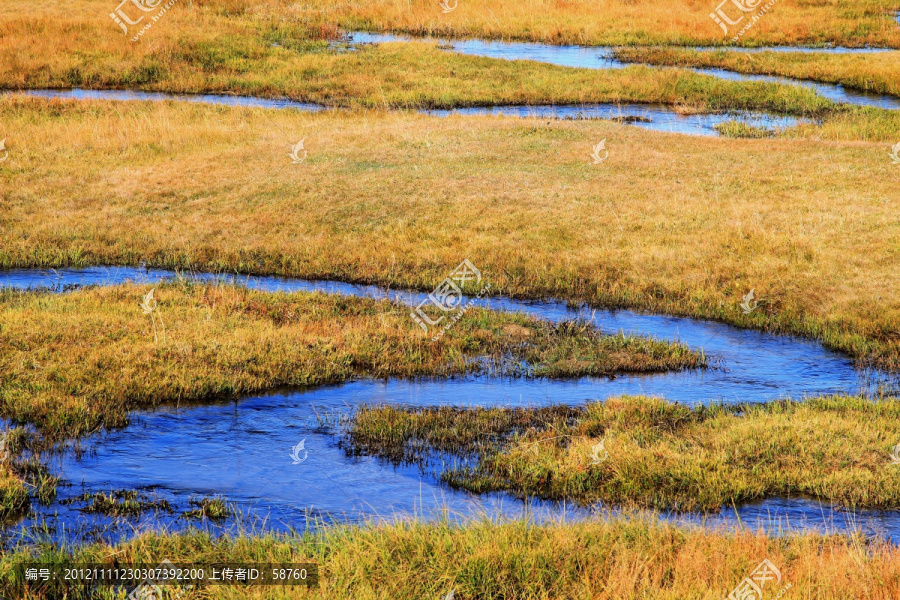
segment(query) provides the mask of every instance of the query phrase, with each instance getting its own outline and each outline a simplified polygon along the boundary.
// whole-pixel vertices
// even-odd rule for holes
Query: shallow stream
[[[175,407],[133,414],[131,426],[92,436],[50,459],[50,466],[68,485],[61,487],[57,501],[47,508],[35,504],[31,515],[0,533],[6,543],[24,536],[33,537],[41,524],[52,538],[74,541],[129,536],[144,528],[178,529],[198,523],[178,516],[192,498],[222,495],[243,513],[242,523],[275,530],[303,529],[309,519],[329,522],[417,516],[430,519],[445,510],[459,518],[482,515],[515,517],[527,514],[537,520],[552,518],[591,518],[592,510],[551,502],[525,503],[503,494],[478,496],[441,487],[434,473],[420,473],[416,467],[397,467],[377,458],[349,456],[333,426],[322,426],[319,417],[351,412],[358,405],[388,403],[410,406],[536,406],[554,403],[581,404],[619,394],[649,394],[692,405],[707,402],[764,402],[779,398],[839,393],[877,394],[880,388],[896,389],[897,378],[884,373],[859,371],[850,359],[811,341],[741,329],[710,321],[570,306],[561,302],[528,302],[499,297],[476,300],[479,305],[499,310],[524,312],[549,321],[586,317],[607,333],[623,332],[679,341],[706,352],[712,368],[686,372],[572,380],[478,377],[437,380],[361,380],[339,385],[261,395],[219,404]],[[900,512],[843,511],[806,499],[776,499],[740,506],[712,515],[668,515],[672,520],[721,525],[761,526],[773,533],[802,527],[840,531],[855,528],[900,540]],[[0,286],[22,288],[49,287],[60,290],[76,285],[112,285],[126,281],[157,282],[176,276],[170,271],[111,267],[52,271],[24,270],[0,272]],[[167,500],[178,509],[175,514],[151,510],[138,519],[118,520],[79,511],[85,503],[69,501],[83,492],[106,492],[119,489],[137,489],[149,497]],[[412,305],[426,296],[421,293],[326,281],[311,281],[273,277],[239,277],[237,284],[266,291],[321,291],[326,293],[384,298]],[[234,283],[234,278],[195,273],[196,279]],[[303,440],[302,461],[295,464],[290,450]],[[235,520],[205,524],[213,529],[236,527]]]

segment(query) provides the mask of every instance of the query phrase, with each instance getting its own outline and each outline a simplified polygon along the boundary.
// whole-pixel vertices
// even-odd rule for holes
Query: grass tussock
[[[321,533],[290,536],[215,536],[196,531],[180,535],[145,534],[114,547],[98,544],[61,550],[50,546],[7,552],[0,559],[0,592],[13,597],[41,598],[64,597],[60,588],[55,596],[27,593],[13,569],[29,560],[51,567],[67,564],[142,564],[154,567],[166,558],[174,563],[318,563],[319,588],[243,587],[219,586],[187,591],[182,598],[272,599],[391,600],[402,598],[443,598],[452,590],[456,599],[501,598],[512,600],[544,600],[550,598],[709,600],[724,598],[767,557],[780,571],[783,578],[772,594],[788,588],[780,598],[791,600],[806,598],[893,600],[900,592],[900,551],[887,541],[834,535],[800,534],[772,537],[759,533],[684,529],[647,517],[611,518],[575,524],[553,523],[539,526],[522,521],[496,523],[487,520],[465,524],[407,522],[359,527],[331,527]],[[67,598],[78,600],[90,597],[84,586],[65,589]],[[112,598],[110,590],[92,598]]]
[[[215,497],[213,498],[205,497],[199,500],[191,500],[190,504],[196,508],[183,514],[186,518],[201,519],[207,519],[215,521],[227,518],[234,513],[228,506],[226,502],[223,498]]]
[[[410,308],[382,301],[307,293],[290,294],[257,292],[231,286],[202,285],[184,281],[156,287],[157,310],[165,320],[165,336],[155,336],[151,319],[139,307],[150,287],[130,285],[79,290],[66,293],[0,291],[0,373],[0,409],[5,417],[37,424],[48,437],[81,435],[98,427],[124,425],[128,411],[179,402],[199,401],[290,386],[322,385],[360,377],[418,377],[490,372],[503,375],[570,377],[631,371],[647,372],[703,366],[703,357],[681,345],[623,336],[606,336],[584,323],[547,324],[524,316],[472,309],[435,343],[425,336],[409,316]]]
[[[714,126],[714,129],[724,136],[733,138],[756,139],[761,139],[773,137],[775,132],[767,128],[750,125],[746,123],[735,121],[728,121]]]
[[[39,435],[22,427],[14,427],[0,433],[0,526],[8,519],[22,515],[29,506],[31,497],[45,505],[49,504],[56,496],[59,478],[52,474],[39,457],[44,447],[43,441]]]
[[[19,514],[29,505],[28,494],[28,490],[23,481],[6,463],[0,465],[0,518],[10,515]]]
[[[170,513],[174,511],[169,502],[163,499],[151,499],[134,490],[115,490],[108,493],[101,492],[93,493],[87,492],[80,496],[67,500],[66,503],[83,502],[87,504],[82,510],[87,513],[95,513],[113,517],[132,517],[139,516],[149,510],[157,511],[162,510]]]
[[[693,408],[643,397],[622,397],[578,408],[506,409],[399,409],[392,407],[367,407],[359,410],[350,428],[350,441],[361,450],[396,460],[425,461],[429,451],[478,457],[477,465],[446,470],[440,477],[449,484],[475,492],[506,491],[519,495],[671,510],[717,510],[724,506],[774,497],[812,497],[852,507],[895,509],[900,507],[900,466],[891,458],[891,449],[900,442],[900,400],[888,400],[875,403],[858,398],[838,397],[737,407],[714,406]]]

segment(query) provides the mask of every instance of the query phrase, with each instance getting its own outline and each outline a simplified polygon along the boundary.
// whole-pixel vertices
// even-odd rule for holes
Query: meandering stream
[[[562,66],[597,69],[612,69],[623,68],[632,64],[619,61],[614,56],[614,48],[569,45],[563,46],[535,43],[423,38],[390,34],[376,34],[356,31],[352,36],[354,43],[371,43],[404,42],[422,40],[437,42],[457,53],[507,60],[529,60]],[[829,84],[776,76],[744,74],[721,69],[677,67],[724,79],[739,81],[758,81],[800,86],[812,89],[822,96],[835,102],[900,110],[900,97],[864,92],[836,84]],[[822,49],[781,47],[745,49],[729,47],[725,48],[698,48],[702,50],[720,50],[756,52],[765,50],[834,53],[879,53],[891,50],[870,49],[826,48]]]
[[[94,492],[133,488],[187,510],[188,499],[221,494],[261,527],[282,530],[303,527],[309,518],[328,522],[416,516],[431,518],[444,509],[461,518],[479,515],[544,518],[590,518],[593,510],[549,502],[524,503],[504,495],[477,496],[444,488],[430,472],[422,476],[415,467],[395,467],[373,457],[348,457],[333,429],[321,427],[319,416],[347,412],[362,404],[391,403],[412,406],[534,406],[552,403],[581,404],[619,394],[650,394],[693,405],[704,402],[763,402],[778,398],[837,393],[874,394],[897,385],[897,376],[857,370],[850,359],[810,341],[736,328],[716,322],[621,311],[574,308],[558,301],[531,302],[498,297],[475,300],[480,305],[499,310],[520,311],[552,321],[577,317],[589,318],[604,331],[633,333],[680,341],[707,353],[713,368],[686,372],[568,380],[474,377],[434,380],[355,381],[340,385],[267,394],[226,403],[136,412],[129,427],[92,436],[80,442],[84,453],[71,449],[51,458],[50,467],[72,486],[60,487],[59,498],[49,507],[36,506],[28,517],[1,533],[5,543],[33,534],[41,523],[52,537],[73,540],[127,536],[147,527],[175,530],[196,523],[165,512],[149,512],[137,519],[122,521],[80,512],[85,504],[68,502],[85,490]],[[900,534],[900,512],[836,511],[818,502],[800,499],[775,499],[736,508],[744,526],[762,526],[773,533],[800,527],[841,531],[856,527],[891,538]],[[60,291],[74,285],[110,285],[126,281],[157,282],[176,276],[171,271],[113,267],[51,271],[25,270],[0,272],[0,286],[21,288],[52,287]],[[321,291],[325,293],[383,298],[413,305],[425,297],[422,293],[326,281],[311,281],[272,277],[239,277],[237,284],[268,291]],[[715,516],[670,515],[673,520],[735,525],[734,509],[725,509]],[[303,439],[307,458],[294,465],[290,449]],[[200,280],[223,280],[220,275],[194,274]]]

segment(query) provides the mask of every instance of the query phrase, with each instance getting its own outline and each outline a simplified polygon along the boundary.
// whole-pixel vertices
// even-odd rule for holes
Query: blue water
[[[493,309],[524,312],[551,321],[576,317],[591,318],[603,331],[633,333],[680,341],[708,353],[714,368],[686,372],[567,380],[467,377],[438,380],[361,380],[339,385],[261,395],[231,402],[199,406],[168,407],[152,412],[136,412],[129,427],[92,436],[79,442],[83,453],[71,448],[52,458],[49,465],[71,485],[60,489],[59,500],[49,507],[36,506],[29,516],[1,534],[6,543],[28,534],[33,526],[43,522],[56,538],[77,541],[99,538],[114,540],[149,527],[177,530],[195,522],[164,513],[147,513],[139,519],[118,520],[80,512],[81,503],[62,503],[86,490],[138,489],[187,511],[189,499],[222,494],[256,527],[283,531],[303,527],[309,522],[352,522],[409,517],[432,518],[444,512],[461,519],[479,516],[582,519],[602,516],[603,507],[580,508],[553,502],[522,502],[501,494],[477,496],[440,486],[435,472],[420,473],[416,467],[395,467],[377,458],[349,456],[341,446],[334,415],[347,415],[358,405],[388,403],[407,406],[536,406],[560,403],[575,405],[624,393],[654,394],[689,404],[718,400],[726,402],[762,402],[777,398],[834,393],[877,393],[879,385],[894,385],[897,379],[883,373],[858,371],[847,357],[805,340],[739,329],[715,322],[620,311],[593,310],[557,302],[535,302],[488,297],[475,302]],[[774,534],[799,528],[839,531],[857,529],[900,540],[900,512],[834,510],[818,502],[800,499],[775,499],[737,507],[739,518],[746,527],[761,527]],[[170,271],[112,267],[50,271],[24,270],[0,272],[0,286],[22,288],[51,287],[60,291],[74,285],[109,285],[126,281],[157,282],[176,276]],[[238,277],[238,284],[266,291],[320,291],[324,293],[383,298],[413,305],[425,297],[421,293],[326,281],[310,281],[273,277]],[[713,515],[667,515],[674,521],[733,527],[737,519],[730,508]],[[307,459],[294,465],[290,449],[303,440]],[[205,523],[212,530],[234,530],[234,520],[220,525]],[[223,280],[219,275],[193,274],[199,280]]]

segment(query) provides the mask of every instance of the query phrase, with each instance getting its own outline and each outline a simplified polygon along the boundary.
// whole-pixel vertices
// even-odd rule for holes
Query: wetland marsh
[[[716,3],[460,2],[204,0],[176,3],[131,42],[147,4],[80,0],[64,5],[13,0],[0,9],[0,595],[16,598],[122,598],[150,587],[157,597],[378,599],[723,598],[763,571],[764,598],[893,598],[900,594],[900,431],[897,427],[900,369],[900,136],[898,5],[887,0],[855,0],[826,5],[777,4],[738,32],[716,21]],[[41,584],[25,576],[26,567],[57,570],[71,564],[154,565],[312,563],[316,586]]]

